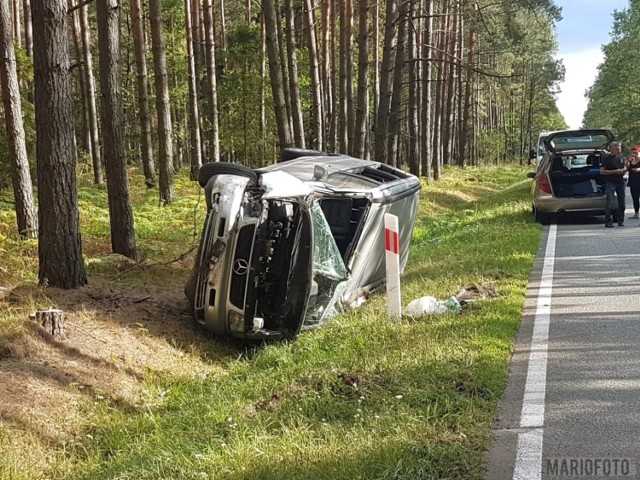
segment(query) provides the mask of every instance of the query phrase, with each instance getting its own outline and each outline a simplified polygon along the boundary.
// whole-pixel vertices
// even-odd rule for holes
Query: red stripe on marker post
[[[399,238],[398,233],[387,228],[385,228],[385,250],[389,251],[398,255],[399,251]]]
[[[385,214],[384,219],[385,229],[384,234],[385,238],[386,274],[387,294],[388,310],[389,316],[397,318],[401,317],[401,299],[399,269],[399,238],[398,217],[391,214]]]

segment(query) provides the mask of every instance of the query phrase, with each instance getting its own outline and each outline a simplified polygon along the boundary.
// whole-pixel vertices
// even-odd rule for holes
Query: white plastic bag
[[[436,313],[441,313],[447,309],[434,297],[430,296],[424,296],[415,300],[414,300],[408,304],[404,311],[405,314],[411,316],[416,317],[427,314]]]
[[[440,301],[431,296],[423,296],[409,303],[403,313],[408,316],[417,317],[428,314],[439,314],[449,312],[457,312],[460,310],[461,306],[459,302],[455,296],[451,296],[445,301]]]

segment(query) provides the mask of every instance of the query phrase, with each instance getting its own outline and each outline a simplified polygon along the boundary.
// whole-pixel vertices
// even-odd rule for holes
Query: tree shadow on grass
[[[162,287],[146,284],[134,287],[109,280],[93,278],[88,286],[71,290],[63,290],[26,284],[13,288],[2,300],[13,311],[12,318],[0,332],[0,419],[7,420],[11,417],[13,427],[37,438],[45,444],[75,435],[72,424],[59,425],[60,419],[75,412],[82,404],[107,402],[110,407],[123,413],[139,411],[147,388],[146,382],[150,373],[166,379],[215,375],[240,356],[251,357],[260,347],[255,345],[214,338],[193,322],[186,311],[186,301],[177,287]],[[62,341],[55,339],[29,317],[29,309],[46,309],[51,307],[65,311],[64,323],[68,339]]]

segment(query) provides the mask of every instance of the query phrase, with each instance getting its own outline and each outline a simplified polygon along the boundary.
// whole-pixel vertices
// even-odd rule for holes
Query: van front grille
[[[215,237],[212,232],[212,227],[211,222],[215,220],[215,215],[208,214],[208,216],[203,235],[204,235],[202,243],[202,255],[200,259],[200,265],[197,280],[195,295],[195,302],[194,306],[196,311],[204,308],[206,284],[209,271],[209,263],[210,253]]]
[[[229,297],[231,303],[236,307],[241,309],[244,308],[246,288],[249,276],[251,253],[254,241],[255,225],[246,225],[239,231],[234,259],[232,265],[232,272]]]

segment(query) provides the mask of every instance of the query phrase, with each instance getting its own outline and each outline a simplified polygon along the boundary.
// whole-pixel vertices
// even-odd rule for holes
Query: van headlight
[[[244,316],[242,314],[235,311],[230,311],[228,317],[229,325],[229,329],[236,332],[245,332],[244,320]]]

